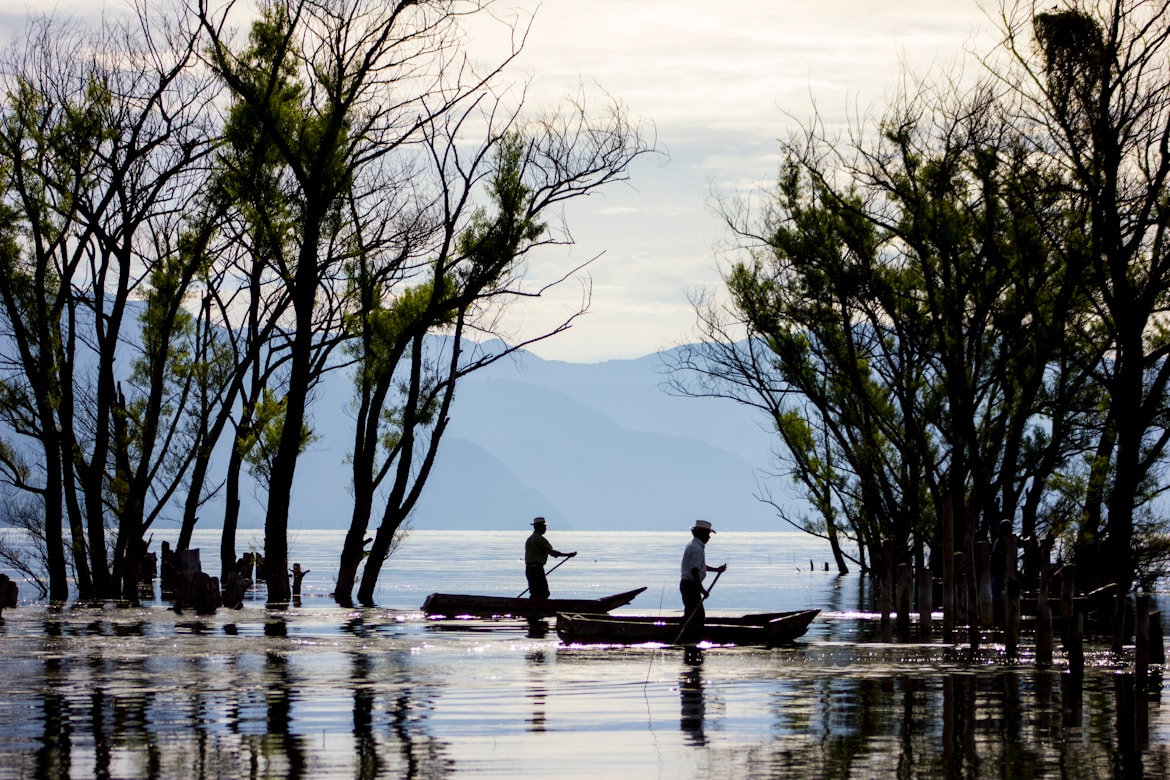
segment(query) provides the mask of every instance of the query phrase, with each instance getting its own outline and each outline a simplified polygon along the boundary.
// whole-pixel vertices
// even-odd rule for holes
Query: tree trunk
[[[404,518],[400,516],[392,517],[387,513],[377,531],[364,569],[358,594],[358,601],[362,606],[369,607],[375,606],[373,595],[379,578],[382,566],[390,553],[395,536]]]
[[[240,508],[239,483],[242,460],[238,447],[233,444],[226,477],[225,492],[226,505],[220,545],[221,577],[225,577],[228,572],[236,570],[236,538]]]

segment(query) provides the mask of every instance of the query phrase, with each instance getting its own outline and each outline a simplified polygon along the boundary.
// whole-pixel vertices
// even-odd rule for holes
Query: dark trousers
[[[680,580],[680,590],[684,607],[684,615],[683,619],[685,626],[679,641],[693,641],[701,633],[705,618],[704,601],[699,583],[691,580]]]
[[[535,599],[547,599],[550,594],[549,588],[543,565],[535,564],[526,564],[525,572],[530,592],[529,597]]]

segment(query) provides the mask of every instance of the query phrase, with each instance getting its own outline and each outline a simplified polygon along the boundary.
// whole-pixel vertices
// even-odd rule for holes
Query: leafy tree
[[[269,601],[288,601],[286,530],[289,499],[312,387],[322,371],[345,364],[329,358],[346,318],[359,338],[359,432],[355,447],[355,522],[343,554],[342,595],[354,580],[373,498],[392,462],[396,474],[360,596],[366,601],[395,532],[416,501],[434,457],[458,376],[469,368],[458,360],[463,332],[492,299],[511,293],[505,282],[516,258],[534,239],[523,220],[620,175],[636,152],[628,135],[605,136],[625,126],[572,127],[581,137],[558,134],[549,122],[513,168],[529,162],[570,163],[572,180],[551,167],[528,203],[517,186],[501,181],[494,196],[514,198],[501,218],[470,219],[473,185],[483,177],[489,154],[512,126],[489,91],[516,51],[481,72],[460,56],[460,19],[481,9],[479,2],[317,3],[279,0],[262,5],[245,49],[236,52],[219,32],[227,12],[200,12],[211,40],[210,62],[233,94],[238,133],[228,136],[240,161],[257,160],[250,170],[264,173],[269,199],[248,195],[249,220],[253,246],[261,246],[289,291],[291,316],[283,381],[284,427],[271,461],[265,540]],[[445,326],[455,334],[454,357],[436,365],[425,355],[423,336]],[[472,133],[473,122],[486,140],[465,153],[458,148]],[[430,443],[416,457],[415,446],[425,429]],[[384,445],[391,454],[379,463],[377,452]],[[404,397],[389,402],[391,389]]]
[[[198,164],[211,146],[207,128],[208,82],[188,68],[196,37],[161,14],[149,18],[144,12],[135,18],[108,21],[89,31],[47,18],[32,22],[24,46],[11,51],[6,68],[6,108],[0,138],[8,243],[3,298],[11,336],[13,379],[34,414],[9,422],[37,449],[47,468],[43,486],[17,485],[39,492],[45,504],[51,599],[62,599],[69,592],[60,555],[62,506],[69,519],[71,545],[81,597],[136,597],[136,567],[145,530],[181,480],[183,465],[172,461],[166,442],[179,433],[181,405],[171,405],[184,383],[172,372],[182,360],[172,341],[182,331],[182,318],[171,317],[197,267],[170,238],[187,232],[180,204],[198,203]],[[151,299],[143,311],[145,340],[129,339],[139,308],[134,298]],[[112,520],[118,532],[108,541],[107,526]]]
[[[379,527],[372,541],[358,593],[360,603],[371,605],[381,567],[422,491],[433,464],[450,415],[459,380],[522,347],[564,330],[576,314],[555,329],[522,342],[485,349],[467,341],[467,334],[502,336],[492,330],[502,307],[512,300],[543,291],[524,289],[522,260],[535,248],[563,240],[552,234],[541,216],[570,198],[585,194],[609,182],[624,179],[630,162],[651,148],[616,105],[600,119],[590,117],[578,103],[556,115],[516,130],[510,114],[505,131],[479,146],[468,146],[455,134],[429,134],[430,144],[440,185],[442,218],[435,221],[434,238],[427,246],[435,258],[416,285],[399,285],[385,306],[377,304],[378,296],[362,296],[375,305],[363,308],[359,326],[358,421],[353,462],[355,510],[341,558],[336,597],[347,604],[358,565],[363,558],[365,539],[377,489],[385,492]],[[474,186],[485,177],[491,208],[472,208]]]
[[[1100,332],[1100,358],[1093,367],[1095,381],[1102,394],[1101,417],[1088,462],[1089,476],[1077,534],[1078,556],[1094,564],[1085,569],[1099,573],[1099,582],[1116,582],[1127,588],[1135,573],[1134,532],[1140,510],[1159,481],[1170,433],[1165,416],[1170,365],[1164,322],[1170,290],[1170,256],[1165,245],[1169,215],[1166,181],[1170,170],[1170,82],[1163,67],[1170,48],[1170,13],[1164,4],[1137,0],[1114,0],[1102,3],[1066,2],[1040,10],[1029,4],[1010,6],[1002,14],[1007,50],[1015,67],[1006,71],[1005,82],[1026,103],[1028,124],[1019,128],[1020,137],[1034,139],[1033,153],[1059,173],[1066,220],[1053,242],[1069,266],[1084,268],[1094,291],[1093,332]]]
[[[936,546],[945,502],[957,506],[958,539],[974,540],[979,517],[986,528],[1001,517],[1038,509],[1036,501],[1069,447],[1068,422],[1086,378],[1065,334],[1087,304],[1082,278],[1049,248],[1048,233],[1061,211],[990,89],[976,88],[960,103],[949,89],[934,93],[926,89],[894,107],[879,125],[877,144],[842,147],[811,131],[788,142],[774,200],[756,223],[748,210],[725,209],[728,222],[749,248],[749,260],[734,263],[725,277],[731,304],[726,310],[699,301],[702,344],[681,353],[674,380],[683,391],[726,395],[769,412],[784,446],[782,456],[818,515],[794,522],[830,539],[841,571],[847,554],[840,534],[858,549],[863,570],[883,559],[883,542],[893,540],[898,557],[924,559]],[[1034,530],[1034,513],[1024,526]]]
[[[416,17],[409,13],[413,4],[275,2],[262,5],[245,50],[235,53],[220,31],[229,8],[213,19],[207,8],[200,8],[201,22],[212,41],[210,63],[234,95],[238,134],[232,142],[257,156],[256,171],[266,171],[276,200],[252,199],[249,208],[264,204],[250,224],[259,231],[254,243],[272,250],[268,259],[289,291],[291,312],[284,405],[284,422],[271,463],[265,530],[265,560],[270,603],[286,603],[291,595],[287,566],[287,519],[297,458],[301,450],[310,389],[326,365],[331,343],[327,335],[340,311],[329,299],[329,285],[350,254],[354,225],[346,209],[366,168],[373,168],[411,134],[418,121],[412,117],[404,128],[396,125],[402,114],[387,115],[378,103],[398,104],[389,91],[397,73],[408,72],[422,55],[433,39],[432,20],[421,10]],[[429,112],[422,95],[407,101],[411,108]],[[287,214],[287,221],[271,222],[273,215]]]

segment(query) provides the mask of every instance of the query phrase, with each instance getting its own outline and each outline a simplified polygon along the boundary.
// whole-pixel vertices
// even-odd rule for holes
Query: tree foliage
[[[1072,2],[1042,11],[1026,3],[1004,9],[1005,57],[987,57],[988,77],[963,89],[916,83],[872,129],[858,127],[847,143],[826,137],[817,124],[785,143],[779,179],[758,217],[745,202],[726,202],[723,212],[742,252],[724,274],[729,303],[698,299],[701,345],[682,352],[673,379],[682,392],[727,396],[768,412],[777,429],[781,461],[814,514],[787,519],[832,541],[841,571],[852,552],[864,570],[876,565],[885,542],[893,540],[898,557],[923,559],[940,551],[940,520],[953,507],[960,543],[968,546],[1005,516],[1017,522],[1033,553],[1040,534],[1057,534],[1069,556],[1091,556],[1102,582],[1131,583],[1138,562],[1131,553],[1138,508],[1146,528],[1166,454],[1165,410],[1167,373],[1164,309],[1170,287],[1165,261],[1170,81],[1164,71],[1170,16],[1162,4],[1118,0],[1103,4]]]
[[[368,602],[383,561],[427,481],[460,378],[499,357],[477,354],[473,337],[495,335],[504,306],[547,290],[523,284],[523,259],[533,247],[570,243],[542,219],[566,201],[624,177],[631,160],[652,148],[619,108],[595,121],[572,103],[532,119],[506,74],[525,32],[514,27],[516,45],[486,67],[468,58],[463,22],[485,10],[478,1],[268,0],[255,7],[142,4],[89,26],[52,16],[30,17],[28,36],[5,49],[0,69],[0,473],[5,489],[42,510],[50,599],[65,600],[72,571],[81,598],[137,598],[137,570],[152,524],[168,513],[181,514],[178,548],[186,547],[207,500],[222,491],[226,505],[220,554],[223,573],[234,570],[242,472],[247,468],[267,486],[264,548],[269,602],[288,601],[287,528],[298,457],[312,441],[312,393],[326,370],[352,370],[358,390],[354,451],[358,551],[373,512],[383,520],[361,587]],[[350,585],[363,556],[341,557]],[[229,453],[226,466],[212,456],[221,441]],[[448,355],[431,352],[439,343],[455,345]]]

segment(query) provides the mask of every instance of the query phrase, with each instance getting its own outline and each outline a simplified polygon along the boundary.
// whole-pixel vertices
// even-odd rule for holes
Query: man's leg
[[[530,565],[526,567],[526,576],[528,581],[530,593],[530,598],[537,599],[547,599],[550,593],[546,577],[543,566],[535,565]]]

